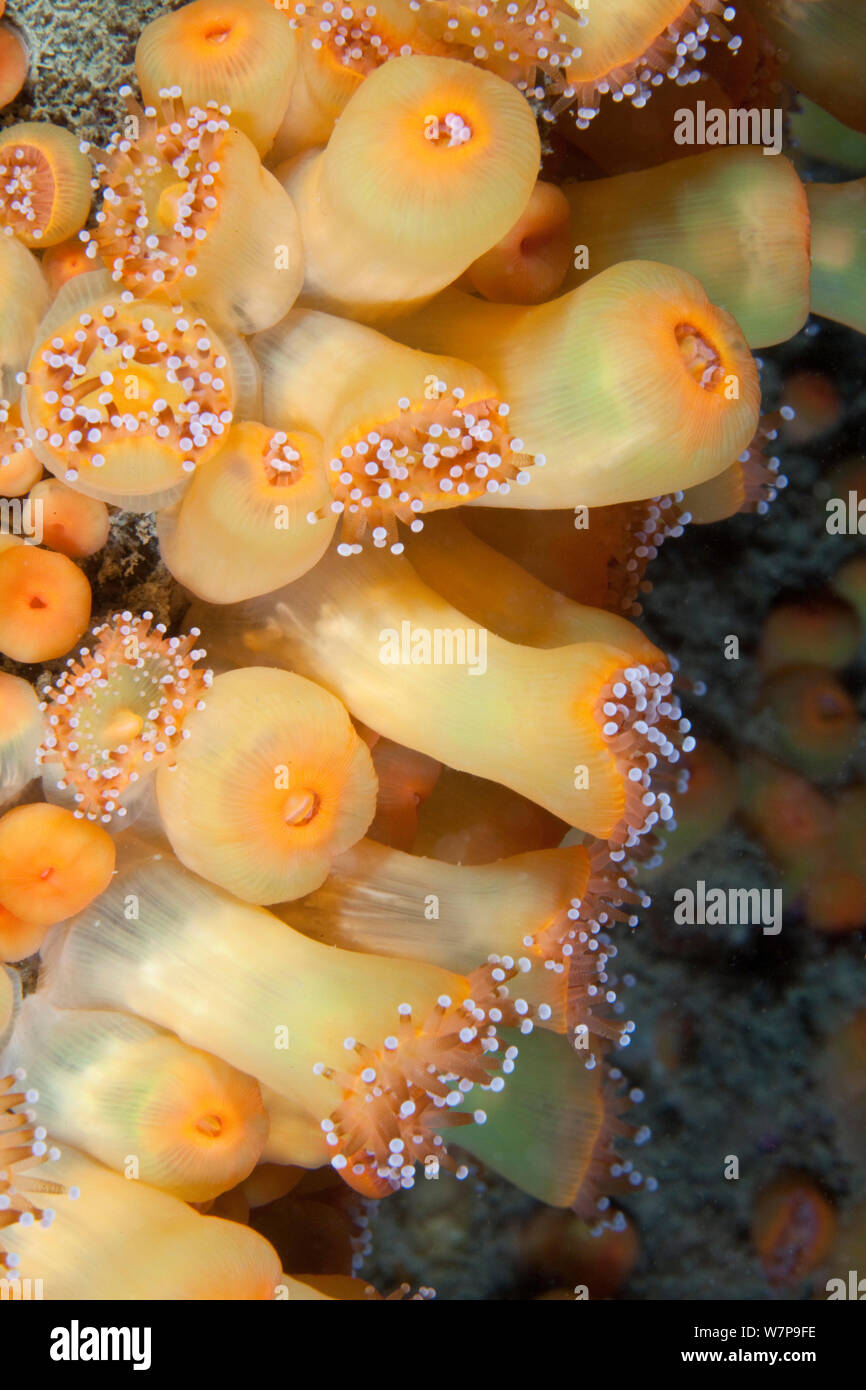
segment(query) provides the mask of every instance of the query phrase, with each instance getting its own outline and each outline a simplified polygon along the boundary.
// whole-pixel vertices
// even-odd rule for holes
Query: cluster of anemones
[[[124,87],[125,124],[99,153],[52,125],[12,125],[0,139],[0,290],[10,306],[0,345],[0,495],[37,510],[41,529],[0,532],[0,654],[30,666],[67,658],[60,674],[0,677],[0,952],[14,962],[41,948],[40,986],[26,1001],[4,971],[0,1032],[9,1066],[33,1077],[46,1126],[66,1145],[57,1175],[89,1198],[37,1255],[52,1297],[154,1296],[195,1297],[351,1296],[342,1283],[313,1290],[281,1274],[274,1249],[231,1216],[292,1186],[280,1169],[331,1168],[368,1198],[469,1166],[442,1138],[457,1127],[460,1148],[548,1203],[621,1231],[607,1193],[644,1181],[613,1140],[648,1137],[622,1116],[624,1076],[603,1055],[632,1036],[613,970],[617,924],[636,924],[635,870],[673,819],[672,794],[695,747],[667,658],[632,624],[649,561],[687,523],[763,507],[783,480],[761,456],[775,423],[761,420],[756,349],[795,333],[813,304],[850,322],[859,266],[850,196],[804,187],[788,162],[730,149],[592,182],[544,181],[533,100],[604,162],[604,109],[626,106],[631,121],[665,80],[687,89],[717,49],[738,52],[733,9],[716,0],[599,6],[380,0],[373,6],[197,0],[145,27],[136,58],[142,102]],[[155,515],[162,560],[195,602],[184,633],[124,608],[93,627],[86,562],[108,539],[111,508]],[[0,1107],[0,1152],[20,1130],[8,1167],[44,1156],[17,1092]],[[0,1237],[7,1268],[35,1263],[30,1200],[20,1198]],[[77,1257],[101,1221],[123,1232],[97,1269]],[[744,61],[758,90],[762,41],[747,25]],[[173,1232],[168,1271],[161,1241],[139,1238],[155,1228]],[[201,633],[219,674],[202,667]],[[118,1176],[135,1154],[137,1184]]]

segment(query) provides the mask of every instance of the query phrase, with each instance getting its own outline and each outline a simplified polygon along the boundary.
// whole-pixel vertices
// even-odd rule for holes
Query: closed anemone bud
[[[842,565],[831,579],[832,589],[856,611],[862,624],[866,625],[866,556],[856,555]]]
[[[43,662],[65,655],[83,634],[90,619],[91,591],[87,578],[75,564],[65,556],[23,544],[0,552],[0,651],[14,660],[25,663]]]
[[[66,1188],[59,1182],[50,1180],[51,1167],[60,1157],[59,1151],[47,1142],[44,1131],[38,1130],[32,1104],[33,1097],[21,1072],[0,1077],[0,1269],[5,1279],[14,1283],[19,1277],[18,1262],[13,1252],[15,1231],[25,1227],[48,1226],[49,1220],[35,1220],[43,1215],[44,1209],[52,1199],[66,1194]]]
[[[794,666],[808,665],[826,667],[834,671],[844,669],[855,660],[863,638],[863,629],[855,609],[842,598],[831,592],[809,592],[784,598],[770,609],[762,629],[759,652],[759,665],[764,674]]]
[[[470,266],[467,275],[470,286],[487,300],[512,303],[536,303],[553,297],[562,285],[573,257],[573,240],[570,229],[570,210],[568,200],[556,185],[538,181],[526,208],[514,226],[505,237]]]
[[[93,263],[87,252],[87,245],[78,235],[48,248],[41,257],[41,265],[53,294],[57,293],[67,281],[78,275],[93,270]]]
[[[237,394],[237,368],[222,340],[200,319],[162,303],[136,301],[127,293],[116,299],[99,301],[59,322],[45,321],[29,368],[22,407],[24,421],[36,453],[51,472],[87,495],[134,511],[151,511],[176,499],[188,483],[193,469],[215,453],[231,420]],[[80,277],[66,288],[75,289],[91,277]]]
[[[29,68],[29,51],[25,40],[17,28],[3,22],[0,26],[0,107],[5,106],[13,101],[25,83]]]
[[[73,490],[55,478],[50,478],[36,484],[30,491],[30,503],[41,508],[42,537],[44,545],[75,560],[96,554],[105,544],[108,538],[110,520],[106,505]]]
[[[265,416],[289,429],[296,422],[322,435],[331,513],[342,521],[341,553],[347,554],[365,538],[378,548],[401,546],[396,532],[399,521],[421,530],[423,513],[453,507],[494,494],[503,496],[531,480],[533,460],[512,433],[509,409],[492,380],[481,370],[457,359],[418,352],[395,343],[376,330],[313,310],[295,310],[273,329],[257,338],[254,349],[262,367]]]
[[[78,820],[70,811],[43,803],[35,803],[10,810],[0,820],[0,903],[24,921],[50,926],[80,911],[102,892],[110,881],[114,870],[115,852],[113,841],[101,828]]]
[[[199,664],[205,653],[196,649],[197,629],[182,637],[167,637],[164,624],[154,624],[150,612],[138,617],[125,610],[93,630],[91,645],[82,649],[44,694],[45,734],[39,754],[46,793],[69,802],[80,816],[108,823],[116,816],[122,819],[162,760],[173,756],[183,738],[184,722],[191,711],[201,706],[212,675]]]
[[[757,369],[738,325],[728,313],[711,303],[699,281],[683,271],[651,261],[627,261],[601,271],[580,288],[543,305],[523,306],[485,303],[453,290],[393,327],[394,336],[430,352],[456,352],[489,374],[511,407],[513,426],[529,452],[545,456],[547,465],[527,490],[518,489],[492,505],[539,508],[590,507],[651,497],[699,483],[721,471],[748,446],[758,425],[760,397]]]
[[[371,751],[378,780],[376,815],[369,829],[370,838],[384,845],[407,851],[411,850],[418,829],[418,809],[432,792],[442,769],[436,760],[386,739],[378,738]]]
[[[19,406],[0,398],[0,496],[13,497],[23,497],[42,476],[42,464],[35,456],[29,439],[22,425]]]
[[[756,754],[740,763],[740,814],[766,847],[774,861],[782,867],[787,875],[794,874],[800,880],[823,855],[833,833],[833,808],[827,797],[798,774]]]
[[[233,426],[222,450],[203,469],[198,470],[177,511],[161,513],[158,521],[161,556],[174,576],[200,598],[212,603],[232,603],[281,587],[312,567],[327,548],[338,519],[329,509],[331,496],[319,438],[307,433],[275,431],[252,421]]]
[[[15,798],[36,775],[36,751],[42,738],[42,721],[38,698],[32,686],[22,678],[0,671],[0,807]]]
[[[296,38],[292,28],[268,0],[194,0],[173,12],[161,15],[143,28],[136,51],[136,69],[145,101],[154,106],[162,89],[179,86],[188,102],[202,104],[212,100],[230,107],[233,125],[247,135],[261,154],[267,150],[286,109],[297,63]]]
[[[369,751],[354,731],[346,710],[333,695],[299,676],[263,667],[232,671],[215,678],[206,709],[189,720],[189,739],[179,753],[176,767],[161,769],[156,786],[164,831],[183,864],[250,903],[275,903],[300,896],[318,887],[328,874],[332,858],[355,843],[369,826],[375,811],[376,779]]]
[[[803,774],[820,780],[838,774],[853,753],[859,738],[859,719],[856,705],[849,693],[833,673],[816,666],[790,667],[776,672],[764,683],[759,706],[765,713],[771,736],[782,759]]]
[[[67,130],[46,122],[25,122],[6,128],[0,135],[0,225],[29,247],[51,246],[74,234],[85,224],[90,208],[90,166],[85,147]]]
[[[369,317],[426,299],[451,282],[509,231],[526,206],[537,176],[541,145],[530,107],[507,82],[466,64],[435,57],[397,57],[374,71],[352,97],[323,152],[306,156],[279,173],[298,208],[306,260],[305,297],[310,304]]]
[[[25,921],[8,910],[0,902],[0,961],[20,962],[39,951],[49,928],[43,924]]]
[[[272,174],[263,169],[255,148],[245,135],[231,126],[225,109],[210,101],[204,106],[183,103],[179,88],[164,89],[144,111],[125,87],[121,90],[129,112],[124,129],[114,135],[105,152],[95,158],[97,181],[103,195],[93,231],[81,233],[90,257],[99,257],[114,279],[137,296],[155,295],[199,308],[217,327],[247,333],[263,329],[281,318],[295,301],[303,280],[303,255],[297,216],[291,201]],[[131,122],[136,134],[127,133]]]
[[[40,1119],[59,1140],[81,1145],[107,1165],[192,1203],[211,1200],[246,1177],[260,1157],[268,1125],[257,1083],[217,1058],[187,1046],[151,1024],[118,1011],[57,1010],[41,995],[32,995],[20,1012],[9,1054],[9,1064],[26,1070],[29,1084],[40,1093]],[[128,1168],[134,1155],[135,1172]]]
[[[18,374],[26,365],[40,320],[48,307],[50,296],[45,276],[37,258],[14,237],[0,235],[0,300],[3,304],[3,332],[0,338],[0,395],[14,401],[19,395]]]
[[[751,1232],[753,1244],[769,1284],[773,1288],[795,1287],[826,1258],[832,1245],[837,1224],[835,1211],[828,1198],[809,1175],[804,1173],[784,1173],[760,1192],[755,1203]]]

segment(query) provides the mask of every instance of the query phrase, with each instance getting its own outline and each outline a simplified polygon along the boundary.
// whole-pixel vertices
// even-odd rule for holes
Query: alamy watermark
[[[674,141],[679,145],[698,146],[745,145],[762,146],[764,155],[778,155],[782,151],[784,132],[783,109],[733,108],[708,108],[706,102],[699,100],[694,108],[680,108],[675,113]]]
[[[781,931],[783,911],[781,889],[707,888],[706,881],[698,880],[694,888],[681,887],[674,892],[674,922],[678,925],[761,925],[764,935],[777,935]]]
[[[866,498],[861,499],[855,490],[849,490],[846,498],[833,497],[827,500],[826,505],[827,515],[825,525],[827,533],[831,535],[866,535]]]
[[[398,628],[386,628],[379,632],[379,661],[386,665],[454,665],[467,667],[467,674],[471,676],[483,675],[487,669],[487,630],[479,627],[457,628],[427,628],[414,625],[405,619]]]
[[[44,535],[43,520],[43,503],[40,498],[34,501],[29,498],[22,499],[16,498],[12,499],[2,498],[0,502],[0,533],[22,537],[27,542],[37,545],[41,544]]]

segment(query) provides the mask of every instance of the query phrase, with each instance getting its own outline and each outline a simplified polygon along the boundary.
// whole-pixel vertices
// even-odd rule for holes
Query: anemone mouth
[[[608,844],[616,851],[634,849],[642,838],[667,825],[673,828],[672,794],[677,784],[676,768],[682,753],[690,752],[695,745],[689,720],[684,718],[679,703],[673,693],[674,675],[660,664],[655,668],[640,664],[625,668],[615,673],[601,693],[594,712],[606,746],[613,756],[622,779],[624,798],[622,814],[608,837]]]
[[[299,788],[289,794],[283,808],[283,818],[286,826],[292,829],[306,826],[312,823],[318,814],[321,807],[321,800],[318,793],[308,788]]]
[[[159,303],[136,303],[127,290],[116,300],[84,311],[58,328],[36,349],[26,377],[26,413],[34,450],[57,467],[58,458],[65,466],[64,481],[75,483],[83,471],[88,482],[99,482],[98,470],[112,464],[105,484],[122,486],[115,469],[125,470],[137,448],[175,458],[178,478],[193,471],[198,462],[214,453],[232,419],[233,373],[221,342],[201,319],[185,316],[184,312]],[[147,485],[137,484],[142,496],[147,495]],[[167,481],[154,475],[154,485]]]
[[[522,486],[530,480],[529,465],[543,460],[526,455],[523,442],[505,428],[510,408],[493,397],[467,402],[462,388],[449,389],[434,377],[429,378],[426,398],[412,402],[407,396],[397,402],[399,414],[364,434],[346,439],[329,463],[328,478],[334,498],[330,509],[342,518],[341,554],[360,550],[360,542],[369,531],[375,548],[389,546],[395,554],[403,550],[398,540],[397,523],[404,522],[415,532],[423,528],[422,512],[460,505],[493,493],[508,494],[512,482]]]
[[[495,958],[468,977],[471,996],[458,1002],[443,994],[421,1023],[414,1020],[409,1004],[398,1006],[396,1030],[375,1049],[351,1037],[343,1044],[351,1059],[341,1071],[319,1064],[313,1069],[343,1091],[342,1102],[321,1125],[332,1154],[331,1163],[349,1185],[370,1197],[414,1186],[416,1165],[421,1164],[426,1178],[436,1178],[444,1166],[464,1178],[469,1172],[452,1161],[439,1131],[442,1127],[485,1122],[485,1111],[477,1107],[471,1114],[458,1108],[477,1085],[483,1091],[500,1091],[506,1082],[494,1073],[501,1068],[506,1075],[513,1069],[517,1048],[502,1048],[497,1027],[519,1025],[524,1034],[533,1030],[529,1007],[523,999],[510,997],[509,983],[531,963]]]
[[[199,1116],[195,1123],[195,1130],[206,1139],[212,1140],[219,1139],[222,1135],[225,1127],[222,1119],[218,1114],[210,1112]]]
[[[432,114],[425,116],[424,125],[424,139],[435,148],[442,149],[460,148],[472,141],[474,131],[471,122],[455,110],[440,115]]]
[[[725,375],[720,351],[710,338],[700,329],[689,323],[683,322],[677,324],[674,331],[676,341],[684,367],[700,388],[706,391],[712,391],[719,387],[723,381]]]
[[[268,485],[277,489],[290,488],[301,482],[307,474],[303,456],[289,441],[289,437],[284,431],[274,433],[264,446],[262,457],[265,478]]]
[[[58,790],[71,792],[76,816],[105,824],[128,813],[122,799],[170,756],[184,738],[183,722],[190,711],[204,708],[203,696],[210,684],[211,674],[196,665],[206,654],[193,648],[200,631],[193,629],[187,636],[167,638],[165,624],[152,625],[153,615],[148,612],[137,618],[124,611],[93,630],[94,645],[70,660],[41,705],[46,721],[46,734],[36,757],[44,765],[59,764]]]
[[[95,231],[80,233],[88,257],[101,259],[113,277],[139,297],[161,292],[178,299],[189,290],[203,245],[218,222],[224,191],[224,144],[229,131],[228,108],[213,103],[185,107],[179,87],[160,90],[158,106],[141,106],[127,87],[121,89],[135,138],[116,132],[103,153],[94,162],[97,186],[103,191],[101,205],[95,216]]]
[[[9,232],[17,236],[23,236],[38,242],[51,222],[56,189],[56,180],[50,161],[38,146],[27,142],[11,142],[0,148],[0,223]]]
[[[234,31],[234,26],[227,21],[213,23],[207,27],[203,34],[204,41],[217,46],[221,45],[229,39]]]
[[[0,1078],[0,1231],[17,1224],[32,1225],[38,1219],[41,1226],[48,1227],[53,1219],[54,1211],[35,1205],[30,1196],[64,1194],[67,1190],[63,1185],[32,1175],[28,1170],[57,1160],[60,1156],[59,1150],[48,1144],[45,1130],[36,1124],[32,1107],[38,1098],[36,1092],[22,1089],[23,1071]],[[2,1238],[0,1234],[0,1266],[9,1280],[17,1278],[17,1257],[4,1252]]]

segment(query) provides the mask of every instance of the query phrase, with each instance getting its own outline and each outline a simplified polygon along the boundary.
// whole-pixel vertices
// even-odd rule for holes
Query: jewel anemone
[[[608,642],[588,641],[546,650],[513,644],[470,621],[421,580],[405,558],[371,550],[347,559],[331,549],[314,571],[286,589],[234,608],[203,611],[201,620],[220,657],[239,666],[272,662],[303,674],[337,695],[355,717],[397,742],[407,744],[453,768],[504,784],[593,836],[629,846],[671,814],[666,770],[694,743],[672,690],[672,676],[664,661],[649,666]],[[545,719],[541,725],[526,724],[521,693],[529,688],[544,697]],[[484,675],[482,693],[476,697],[471,669]],[[438,661],[432,644],[435,633],[443,644]]]
[[[564,192],[557,185],[538,180],[525,209],[509,232],[470,266],[465,275],[467,286],[492,302],[537,303],[552,298],[561,288],[574,258],[574,240],[570,225],[570,206]]]
[[[48,318],[42,323],[27,374],[21,413],[35,452],[49,471],[87,495],[131,510],[151,511],[178,498],[196,466],[217,452],[235,410],[256,387],[255,373],[239,340],[226,344],[202,319],[157,301],[136,301],[130,292],[102,298],[90,275],[73,279],[59,295]]]
[[[40,1118],[58,1140],[84,1148],[95,1158],[128,1177],[130,1155],[136,1156],[136,1179],[190,1202],[209,1201],[247,1177],[257,1162],[264,1146],[267,1122],[257,1083],[217,1058],[184,1045],[178,1039],[144,1021],[117,1011],[57,1010],[39,992],[27,998],[19,1015],[5,1063],[25,1069],[29,1083],[39,1091]]]
[[[77,1198],[48,1210],[37,1197],[30,1205],[33,1221],[10,1223],[0,1236],[0,1244],[21,1279],[42,1280],[47,1300],[141,1301],[156,1298],[169,1300],[272,1301],[282,1280],[279,1259],[270,1244],[254,1231],[234,1221],[200,1215],[187,1204],[140,1181],[130,1181],[83,1152],[66,1144],[51,1169],[57,1180],[46,1191]],[[38,1192],[41,1179],[29,1175],[26,1158],[21,1166],[26,1175],[15,1184],[35,1184]],[[100,1260],[82,1260],[82,1252],[99,1247]]]
[[[513,426],[529,452],[546,457],[546,466],[529,487],[494,505],[539,508],[591,507],[655,496],[702,482],[720,472],[748,446],[759,424],[760,392],[756,367],[736,320],[710,302],[701,284],[687,272],[651,261],[620,262],[592,277],[585,285],[543,305],[523,306],[485,303],[453,290],[391,328],[395,336],[429,352],[457,352],[489,375],[511,407]]]
[[[211,101],[230,107],[233,126],[250,140],[260,154],[268,150],[286,108],[293,84],[297,59],[295,34],[270,0],[194,0],[173,11],[158,16],[143,28],[136,48],[135,65],[145,102],[156,107],[163,89],[179,87],[188,103],[202,106]]]
[[[398,57],[375,69],[351,98],[324,150],[303,155],[277,172],[298,210],[305,256],[304,304],[364,318],[397,312],[425,300],[450,283],[510,230],[528,203],[538,174],[541,147],[531,109],[507,82],[479,69],[443,57]]]
[[[186,720],[187,741],[171,764],[158,772],[157,791],[162,825],[176,854],[189,868],[248,902],[269,904],[295,898],[318,887],[329,872],[332,858],[359,840],[373,819],[377,781],[368,749],[355,732],[345,708],[332,694],[297,675],[272,669],[254,668],[226,672],[214,678],[205,709]]]
[[[124,129],[114,134],[105,151],[94,156],[95,185],[102,195],[93,230],[81,233],[89,257],[100,259],[115,281],[138,297],[156,297],[199,309],[218,329],[247,333],[263,329],[280,319],[295,301],[303,280],[303,258],[298,221],[293,205],[272,174],[263,169],[253,143],[229,121],[228,107],[182,99],[180,87],[163,88],[143,110],[126,86],[120,90],[128,111]]]
[[[102,828],[78,820],[66,809],[40,802],[15,807],[0,818],[0,904],[21,920],[46,928],[80,912],[104,890],[112,878],[115,865],[115,844]]]
[[[167,856],[158,855],[123,870],[100,900],[99,913],[83,913],[64,933],[52,935],[44,985],[56,1006],[129,1010],[176,1033],[186,1044],[213,1053],[285,1098],[301,1119],[315,1167],[328,1160],[348,1183],[369,1197],[411,1186],[417,1162],[437,1173],[448,1152],[437,1130],[444,1126],[484,1123],[483,1101],[501,1059],[497,1031],[501,1023],[531,1032],[533,1020],[519,1011],[520,995],[508,992],[513,971],[484,966],[466,977],[426,964],[339,950],[310,940],[261,908],[246,905],[186,872]],[[147,904],[147,932],[125,917],[125,901],[131,893]],[[459,1107],[477,1086],[471,1109]]]
[[[533,480],[533,459],[511,432],[510,408],[487,373],[455,358],[420,352],[394,342],[375,329],[317,311],[298,309],[270,331],[256,337],[252,346],[261,368],[264,418],[282,430],[300,427],[320,435],[324,442],[324,464],[332,499],[315,515],[341,519],[341,553],[349,554],[365,541],[400,554],[399,521],[418,531],[427,512],[452,507],[495,494],[503,497]]]
[[[150,612],[137,617],[125,610],[92,630],[92,644],[81,649],[52,684],[45,687],[42,708],[46,727],[39,754],[46,794],[73,806],[77,816],[105,824],[126,817],[160,762],[174,757],[184,736],[184,723],[191,712],[202,707],[212,674],[200,665],[205,653],[194,646],[199,635],[196,629],[181,637],[168,636],[164,624],[155,624]]]
[[[91,592],[89,583],[83,572],[66,556],[24,544],[0,551],[0,652],[20,663],[44,662],[65,655],[82,636],[90,620]]]
[[[232,426],[224,446],[205,468],[198,470],[177,509],[160,513],[158,527],[161,557],[171,573],[195,595],[211,603],[234,603],[281,587],[313,567],[329,545],[338,518],[330,509],[331,493],[319,438],[309,433],[277,431],[250,421]]]
[[[586,249],[587,269],[568,271],[567,289],[579,284],[620,261],[659,260],[688,272],[701,282],[711,302],[724,305],[740,327],[751,348],[764,347],[792,337],[804,325],[810,309],[810,220],[807,190],[787,158],[765,158],[760,150],[733,147],[687,157],[655,168],[611,178],[565,183],[563,190],[571,209],[570,242]]]
[[[605,966],[617,954],[604,929],[619,921],[637,922],[627,905],[636,900],[627,879],[603,853],[582,845],[518,854],[483,866],[455,865],[400,852],[364,839],[334,860],[329,877],[313,895],[275,910],[308,936],[343,949],[422,960],[468,974],[480,960],[525,958],[528,969],[521,986],[527,1002],[536,1006],[538,1023],[557,1032],[591,1031],[611,1040],[621,1038],[627,1026],[604,1016],[617,997],[608,987]]]
[[[89,214],[91,198],[90,182],[91,172],[86,146],[65,129],[47,122],[21,122],[0,131],[0,228],[14,235],[24,246],[41,248],[55,245],[76,233],[82,228]]]

